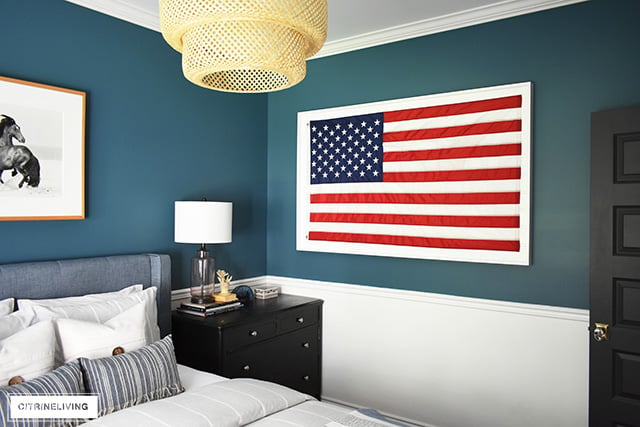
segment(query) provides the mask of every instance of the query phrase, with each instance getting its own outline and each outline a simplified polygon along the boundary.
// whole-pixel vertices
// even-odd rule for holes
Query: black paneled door
[[[640,107],[592,113],[591,121],[590,264],[590,314],[591,318],[590,365],[590,427],[640,427]]]

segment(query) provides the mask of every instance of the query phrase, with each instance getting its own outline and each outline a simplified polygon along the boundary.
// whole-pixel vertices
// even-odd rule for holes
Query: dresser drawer
[[[231,378],[242,377],[248,377],[278,382],[284,385],[292,386],[297,385],[298,390],[302,384],[317,380],[320,374],[319,355],[319,342],[317,326],[310,326],[243,349],[227,354],[224,361],[223,375]]]
[[[226,330],[223,335],[223,345],[226,352],[232,352],[242,347],[254,344],[273,337],[276,335],[277,327],[277,323],[273,320],[252,323],[231,327]]]
[[[292,309],[282,313],[278,316],[279,328],[281,332],[286,332],[307,327],[308,326],[317,324],[320,318],[320,305],[307,305]]]

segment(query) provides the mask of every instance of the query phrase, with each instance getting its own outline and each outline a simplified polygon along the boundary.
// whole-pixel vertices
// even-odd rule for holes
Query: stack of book
[[[178,312],[201,317],[207,317],[229,311],[232,311],[240,308],[244,305],[239,301],[234,301],[230,302],[214,302],[201,304],[189,302],[184,302],[176,309]]]

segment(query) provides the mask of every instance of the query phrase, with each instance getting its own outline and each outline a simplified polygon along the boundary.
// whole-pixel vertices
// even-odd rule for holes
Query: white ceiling
[[[329,10],[329,27],[326,45],[315,57],[321,57],[449,30],[576,3],[589,0],[394,0],[328,0]],[[159,32],[158,0],[65,0],[115,17]]]

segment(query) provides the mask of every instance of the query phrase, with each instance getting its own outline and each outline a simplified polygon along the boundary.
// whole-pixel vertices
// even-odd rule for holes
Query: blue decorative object
[[[240,285],[233,289],[232,293],[236,294],[237,298],[243,303],[246,304],[250,303],[254,301],[255,297],[253,289],[249,286],[245,285]]]

